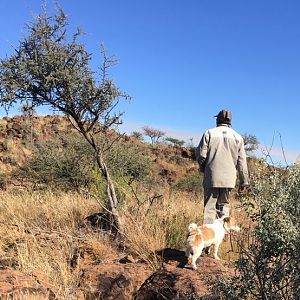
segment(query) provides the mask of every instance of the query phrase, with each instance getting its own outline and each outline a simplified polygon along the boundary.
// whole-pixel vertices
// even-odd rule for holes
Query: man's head
[[[217,125],[222,124],[226,124],[231,125],[232,117],[232,113],[228,110],[222,110],[215,116],[213,116],[217,118],[216,121]]]

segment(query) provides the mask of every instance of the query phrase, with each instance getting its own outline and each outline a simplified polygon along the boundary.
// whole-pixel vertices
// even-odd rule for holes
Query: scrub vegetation
[[[87,258],[97,264],[110,261],[115,262],[125,255],[145,264],[153,271],[163,269],[162,256],[157,253],[171,248],[182,252],[185,248],[186,228],[190,222],[201,223],[203,206],[201,183],[202,178],[193,154],[195,150],[190,146],[183,147],[185,142],[172,137],[164,138],[165,132],[145,126],[142,133],[135,132],[130,136],[119,134],[116,129],[123,115],[116,110],[119,102],[131,98],[120,90],[108,76],[108,70],[117,62],[113,57],[109,57],[103,46],[101,50],[103,59],[99,78],[89,67],[91,56],[79,41],[80,31],[68,37],[67,32],[68,22],[64,12],[59,9],[57,15],[48,17],[45,12],[28,25],[28,36],[22,40],[12,56],[2,59],[0,65],[0,105],[8,109],[12,106],[21,105],[23,116],[1,119],[0,155],[0,240],[1,268],[20,271],[27,274],[41,273],[47,276],[55,290],[57,299],[77,299],[84,272],[78,261]],[[226,240],[222,246],[221,258],[236,263],[236,275],[217,280],[214,285],[212,299],[299,299],[300,273],[299,266],[300,230],[300,169],[298,164],[284,168],[269,166],[262,160],[253,157],[248,160],[252,176],[250,190],[242,195],[232,194],[232,211],[242,226],[242,234]],[[58,115],[39,117],[35,115],[35,107],[49,105]],[[248,152],[254,151],[259,143],[254,135],[246,134],[245,141]],[[190,294],[184,299],[197,299],[197,295]],[[144,142],[144,138],[150,138],[151,143]]]

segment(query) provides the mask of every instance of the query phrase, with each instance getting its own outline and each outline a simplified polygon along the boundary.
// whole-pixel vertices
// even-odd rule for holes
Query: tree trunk
[[[106,181],[106,190],[108,198],[108,209],[111,213],[115,224],[114,226],[117,231],[121,234],[123,233],[123,226],[122,221],[119,215],[118,208],[118,201],[115,190],[113,182],[111,179],[109,172],[103,157],[103,152],[99,146],[96,143],[93,136],[88,134],[86,130],[78,120],[78,119],[74,118],[75,122],[78,126],[79,130],[83,135],[87,142],[91,145],[95,152],[95,156],[97,164],[102,173],[102,174]],[[74,126],[72,122],[70,123]]]
[[[109,173],[106,165],[103,158],[103,153],[98,151],[96,158],[97,163],[106,181],[107,188],[107,192],[109,208],[108,208],[111,212],[117,228],[116,229],[121,233],[123,232],[123,228],[121,219],[119,215],[117,205],[118,207],[118,200],[116,194],[114,185]]]

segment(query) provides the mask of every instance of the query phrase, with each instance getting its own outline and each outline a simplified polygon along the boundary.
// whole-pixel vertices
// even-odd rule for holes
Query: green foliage
[[[2,172],[0,172],[0,190],[2,190],[6,189],[7,179],[8,176],[4,173]]]
[[[28,179],[32,182],[38,185],[44,185],[58,188],[71,189],[89,186],[93,182],[92,169],[94,164],[91,153],[91,149],[83,140],[78,138],[78,135],[69,135],[66,137],[61,137],[55,140],[37,143],[35,146],[34,152],[30,160],[18,171],[19,175]]]
[[[83,32],[79,30],[70,37],[67,36],[68,20],[63,11],[59,10],[55,16],[47,16],[46,12],[38,15],[34,21],[27,26],[28,33],[26,37],[21,40],[14,54],[10,57],[1,60],[0,67],[0,105],[9,107],[19,101],[32,109],[42,105],[47,105],[71,117],[80,129],[90,130],[99,121],[107,127],[118,122],[121,114],[112,114],[113,109],[122,97],[128,98],[107,77],[108,68],[116,63],[115,59],[108,57],[102,47],[103,58],[102,75],[98,83],[94,73],[90,68],[89,64],[92,58],[90,54],[86,51],[85,46],[78,41]]]
[[[186,248],[186,235],[187,221],[187,217],[184,211],[180,211],[178,215],[166,216],[165,219],[162,224],[166,229],[166,242],[167,246],[171,248],[185,250]]]
[[[197,294],[193,293],[185,292],[187,293],[184,293],[179,295],[180,299],[181,300],[212,300],[214,299],[209,296],[198,296]]]
[[[89,187],[93,184],[104,189],[102,176],[95,170],[95,161],[92,147],[78,135],[70,135],[72,134],[49,141],[37,143],[32,158],[17,172],[23,177],[28,179],[36,184],[66,189],[78,189],[82,187]],[[124,177],[129,181],[140,180],[150,173],[150,162],[149,157],[145,154],[136,145],[116,143],[111,147],[111,151],[107,155],[107,163],[114,177]]]
[[[124,176],[129,177],[130,181],[137,180],[141,179],[148,175],[150,171],[150,158],[144,149],[137,144],[131,143],[122,143],[120,142],[113,145],[106,157],[108,165],[112,171],[112,174],[116,176]]]
[[[246,209],[256,226],[254,230],[253,237],[254,242],[250,245],[249,249],[244,248],[237,265],[239,275],[226,282],[222,282],[217,285],[218,293],[222,299],[299,299],[300,291],[300,255],[299,251],[300,243],[300,166],[296,165],[284,170],[272,168],[271,170],[265,169],[253,178],[253,185],[252,194],[241,198],[241,203]]]
[[[170,143],[174,146],[176,147],[180,147],[184,145],[185,143],[185,141],[170,137],[166,137],[168,138],[165,138],[165,142],[166,141]]]
[[[28,33],[26,37],[21,40],[13,55],[0,61],[0,106],[8,109],[17,103],[23,104],[27,103],[33,108],[41,106],[47,106],[66,115],[72,124],[93,148],[97,166],[106,182],[107,206],[113,214],[116,224],[121,227],[121,222],[117,211],[118,201],[113,183],[104,159],[104,150],[109,151],[108,144],[104,147],[95,143],[97,133],[104,132],[108,129],[121,123],[122,113],[115,110],[120,100],[129,100],[129,96],[121,91],[108,76],[110,68],[116,64],[116,58],[108,56],[103,46],[101,47],[103,60],[100,77],[96,77],[98,73],[94,72],[90,66],[92,55],[86,51],[85,46],[78,41],[82,33],[79,29],[70,37],[68,33],[68,19],[60,8],[54,16],[47,16],[46,11],[36,17],[34,21],[27,26]]]
[[[190,147],[189,148],[190,152],[191,150],[191,156],[193,160],[196,160],[196,150],[197,148],[193,146],[192,146]]]
[[[22,115],[26,117],[34,117],[32,116],[36,115],[36,110],[28,103],[23,103],[20,108]]]
[[[133,131],[131,135],[131,136],[140,141],[144,140],[143,139],[143,134],[141,132]]]
[[[173,187],[178,190],[190,192],[195,192],[193,193],[200,194],[202,191],[202,185],[203,177],[202,173],[198,172],[194,172],[196,173],[192,173],[185,176],[181,179],[175,183]]]
[[[258,149],[259,143],[259,142],[256,136],[254,135],[248,134],[244,134],[243,137],[245,149],[246,152],[252,152]]]

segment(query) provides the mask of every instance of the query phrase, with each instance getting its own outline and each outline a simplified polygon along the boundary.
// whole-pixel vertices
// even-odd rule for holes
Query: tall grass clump
[[[0,213],[0,254],[2,258],[11,261],[11,267],[23,272],[31,274],[38,273],[44,274],[48,277],[58,293],[60,299],[71,299],[71,293],[74,293],[78,285],[79,274],[76,270],[71,270],[70,261],[75,249],[87,239],[96,239],[97,237],[90,236],[88,237],[79,230],[82,220],[93,212],[99,208],[97,204],[77,194],[69,193],[54,193],[49,191],[45,192],[0,192],[0,199],[1,208]]]
[[[241,203],[254,223],[253,237],[253,241],[250,246],[246,248],[242,248],[241,256],[237,263],[237,275],[229,280],[220,282],[216,286],[216,293],[219,299],[231,299],[235,300],[246,299],[281,299],[299,299],[300,291],[300,175],[300,164],[285,169],[275,168],[262,168],[252,179],[252,190],[250,194],[244,196],[240,199]]]
[[[153,201],[149,200],[139,207],[133,205],[124,212],[124,235],[126,243],[134,255],[146,262],[154,269],[158,269],[161,265],[160,258],[155,254],[160,250],[165,248],[184,249],[186,245],[186,237],[187,227],[189,223],[201,220],[203,206],[199,203],[198,199],[195,195],[181,192],[174,192],[158,198]]]

